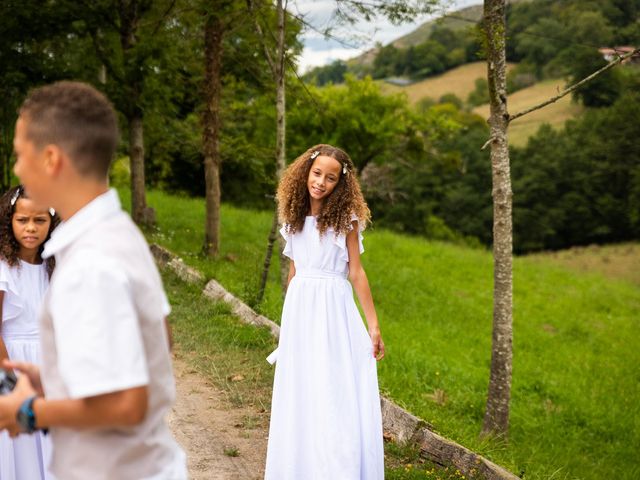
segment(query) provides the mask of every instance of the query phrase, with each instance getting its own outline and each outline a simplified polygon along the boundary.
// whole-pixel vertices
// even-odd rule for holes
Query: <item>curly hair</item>
[[[297,158],[285,171],[278,186],[277,195],[279,217],[281,222],[285,223],[288,233],[295,233],[303,230],[306,217],[309,213],[311,206],[310,197],[307,185],[310,170],[317,156],[327,156],[335,159],[341,164],[343,168],[335,188],[325,200],[317,217],[317,225],[321,235],[327,232],[329,228],[333,229],[336,235],[348,233],[351,229],[352,216],[356,215],[363,230],[370,221],[370,213],[361,191],[355,172],[355,167],[351,159],[342,149],[326,144],[320,144],[312,147]]]
[[[19,266],[19,256],[20,246],[13,232],[12,221],[18,199],[23,198],[29,198],[26,193],[22,185],[7,190],[0,198],[0,258],[5,261],[11,266]],[[60,221],[58,215],[54,214],[51,218],[49,230],[45,241],[40,245],[37,256],[41,257],[45,242],[49,239],[52,232]],[[51,276],[55,267],[55,261],[54,257],[49,257],[45,262],[48,275]],[[15,196],[15,199],[12,205],[12,200]]]

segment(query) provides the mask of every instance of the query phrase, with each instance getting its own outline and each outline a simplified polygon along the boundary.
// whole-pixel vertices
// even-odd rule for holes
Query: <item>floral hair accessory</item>
[[[10,200],[10,204],[12,207],[15,206],[16,203],[22,192],[22,188],[20,187],[18,187],[18,188]]]
[[[345,162],[343,165],[342,173],[345,174],[347,173],[347,165]]]
[[[315,158],[321,153],[317,150],[312,153],[310,158],[313,160],[315,160]]]
[[[23,192],[23,187],[21,186],[20,185],[10,200],[10,204],[13,208],[20,197]],[[56,213],[55,209],[51,208],[48,209],[49,214],[53,217]]]

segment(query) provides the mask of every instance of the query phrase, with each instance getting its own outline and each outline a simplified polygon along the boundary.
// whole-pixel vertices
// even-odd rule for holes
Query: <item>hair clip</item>
[[[312,153],[310,158],[313,160],[315,160],[315,158],[321,153],[317,150]]]
[[[21,193],[21,188],[19,187],[11,198],[10,200],[10,204],[12,207],[15,206],[16,203]]]
[[[344,162],[342,171],[343,175],[347,173],[347,164],[345,163]]]
[[[48,210],[51,216],[54,217],[56,213],[55,209],[51,208],[48,209]]]

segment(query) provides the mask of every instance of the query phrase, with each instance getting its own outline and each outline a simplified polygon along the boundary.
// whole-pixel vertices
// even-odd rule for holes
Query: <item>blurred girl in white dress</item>
[[[55,264],[54,258],[44,261],[41,256],[43,245],[59,221],[53,210],[37,205],[26,195],[21,185],[8,190],[0,199],[0,361],[7,358],[13,361],[24,361],[40,364],[39,325],[38,313]],[[0,436],[0,480],[50,480],[54,477],[47,472],[51,445],[49,439],[41,431],[30,435],[22,434],[11,440],[6,431],[1,431]]]

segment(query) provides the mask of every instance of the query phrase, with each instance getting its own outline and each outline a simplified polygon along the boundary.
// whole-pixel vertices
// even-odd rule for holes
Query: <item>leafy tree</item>
[[[396,74],[399,54],[398,49],[391,44],[379,47],[373,63],[373,73],[372,71],[373,78],[385,78]]]
[[[451,50],[459,46],[459,38],[454,31],[449,28],[436,24],[429,35],[429,39],[433,41],[438,43],[446,49]]]
[[[586,107],[599,107],[611,105],[615,101],[619,94],[621,85],[620,74],[618,70],[609,70],[575,91],[572,98],[581,101]],[[570,72],[569,80],[572,84],[602,67],[607,63],[598,52],[588,47],[576,47],[572,53],[572,57],[569,64]]]
[[[449,94],[442,95],[438,101],[439,104],[448,103],[452,104],[455,106],[460,110],[464,107],[464,103],[459,97],[452,93],[447,93]]]
[[[300,97],[293,100],[289,116],[288,136],[290,140],[292,155],[297,156],[296,152],[303,152],[311,145],[318,143],[329,143],[344,148],[354,160],[356,168],[360,171],[373,161],[384,163],[393,159],[397,151],[401,150],[406,143],[405,136],[410,128],[410,113],[405,96],[399,95],[386,96],[381,93],[379,87],[369,78],[358,80],[348,75],[344,86],[330,86],[320,89],[310,88],[315,101],[311,101],[308,97]]]
[[[344,77],[347,72],[347,66],[345,62],[340,60],[336,60],[328,65],[316,67],[302,77],[305,81],[313,83],[319,86],[322,86],[329,83],[336,84],[344,82]]]
[[[475,89],[469,95],[467,99],[467,103],[472,106],[482,105],[489,102],[489,92],[488,83],[486,79],[482,78],[475,79]]]
[[[0,188],[4,190],[9,187],[12,177],[13,137],[18,108],[31,88],[68,77],[73,70],[69,45],[71,40],[66,35],[71,23],[72,16],[65,5],[54,5],[48,2],[20,2],[6,1],[0,3],[0,91],[2,99],[0,103]],[[64,52],[69,52],[65,57]]]
[[[618,242],[637,238],[640,228],[638,213],[638,179],[640,175],[640,148],[635,140],[640,132],[634,119],[640,112],[640,97],[633,89],[623,93],[613,106],[589,111],[579,119],[568,122],[565,131],[557,132],[545,125],[530,139],[526,149],[513,149],[514,181],[514,215],[515,247],[518,252],[547,249],[557,249],[592,243]]]

